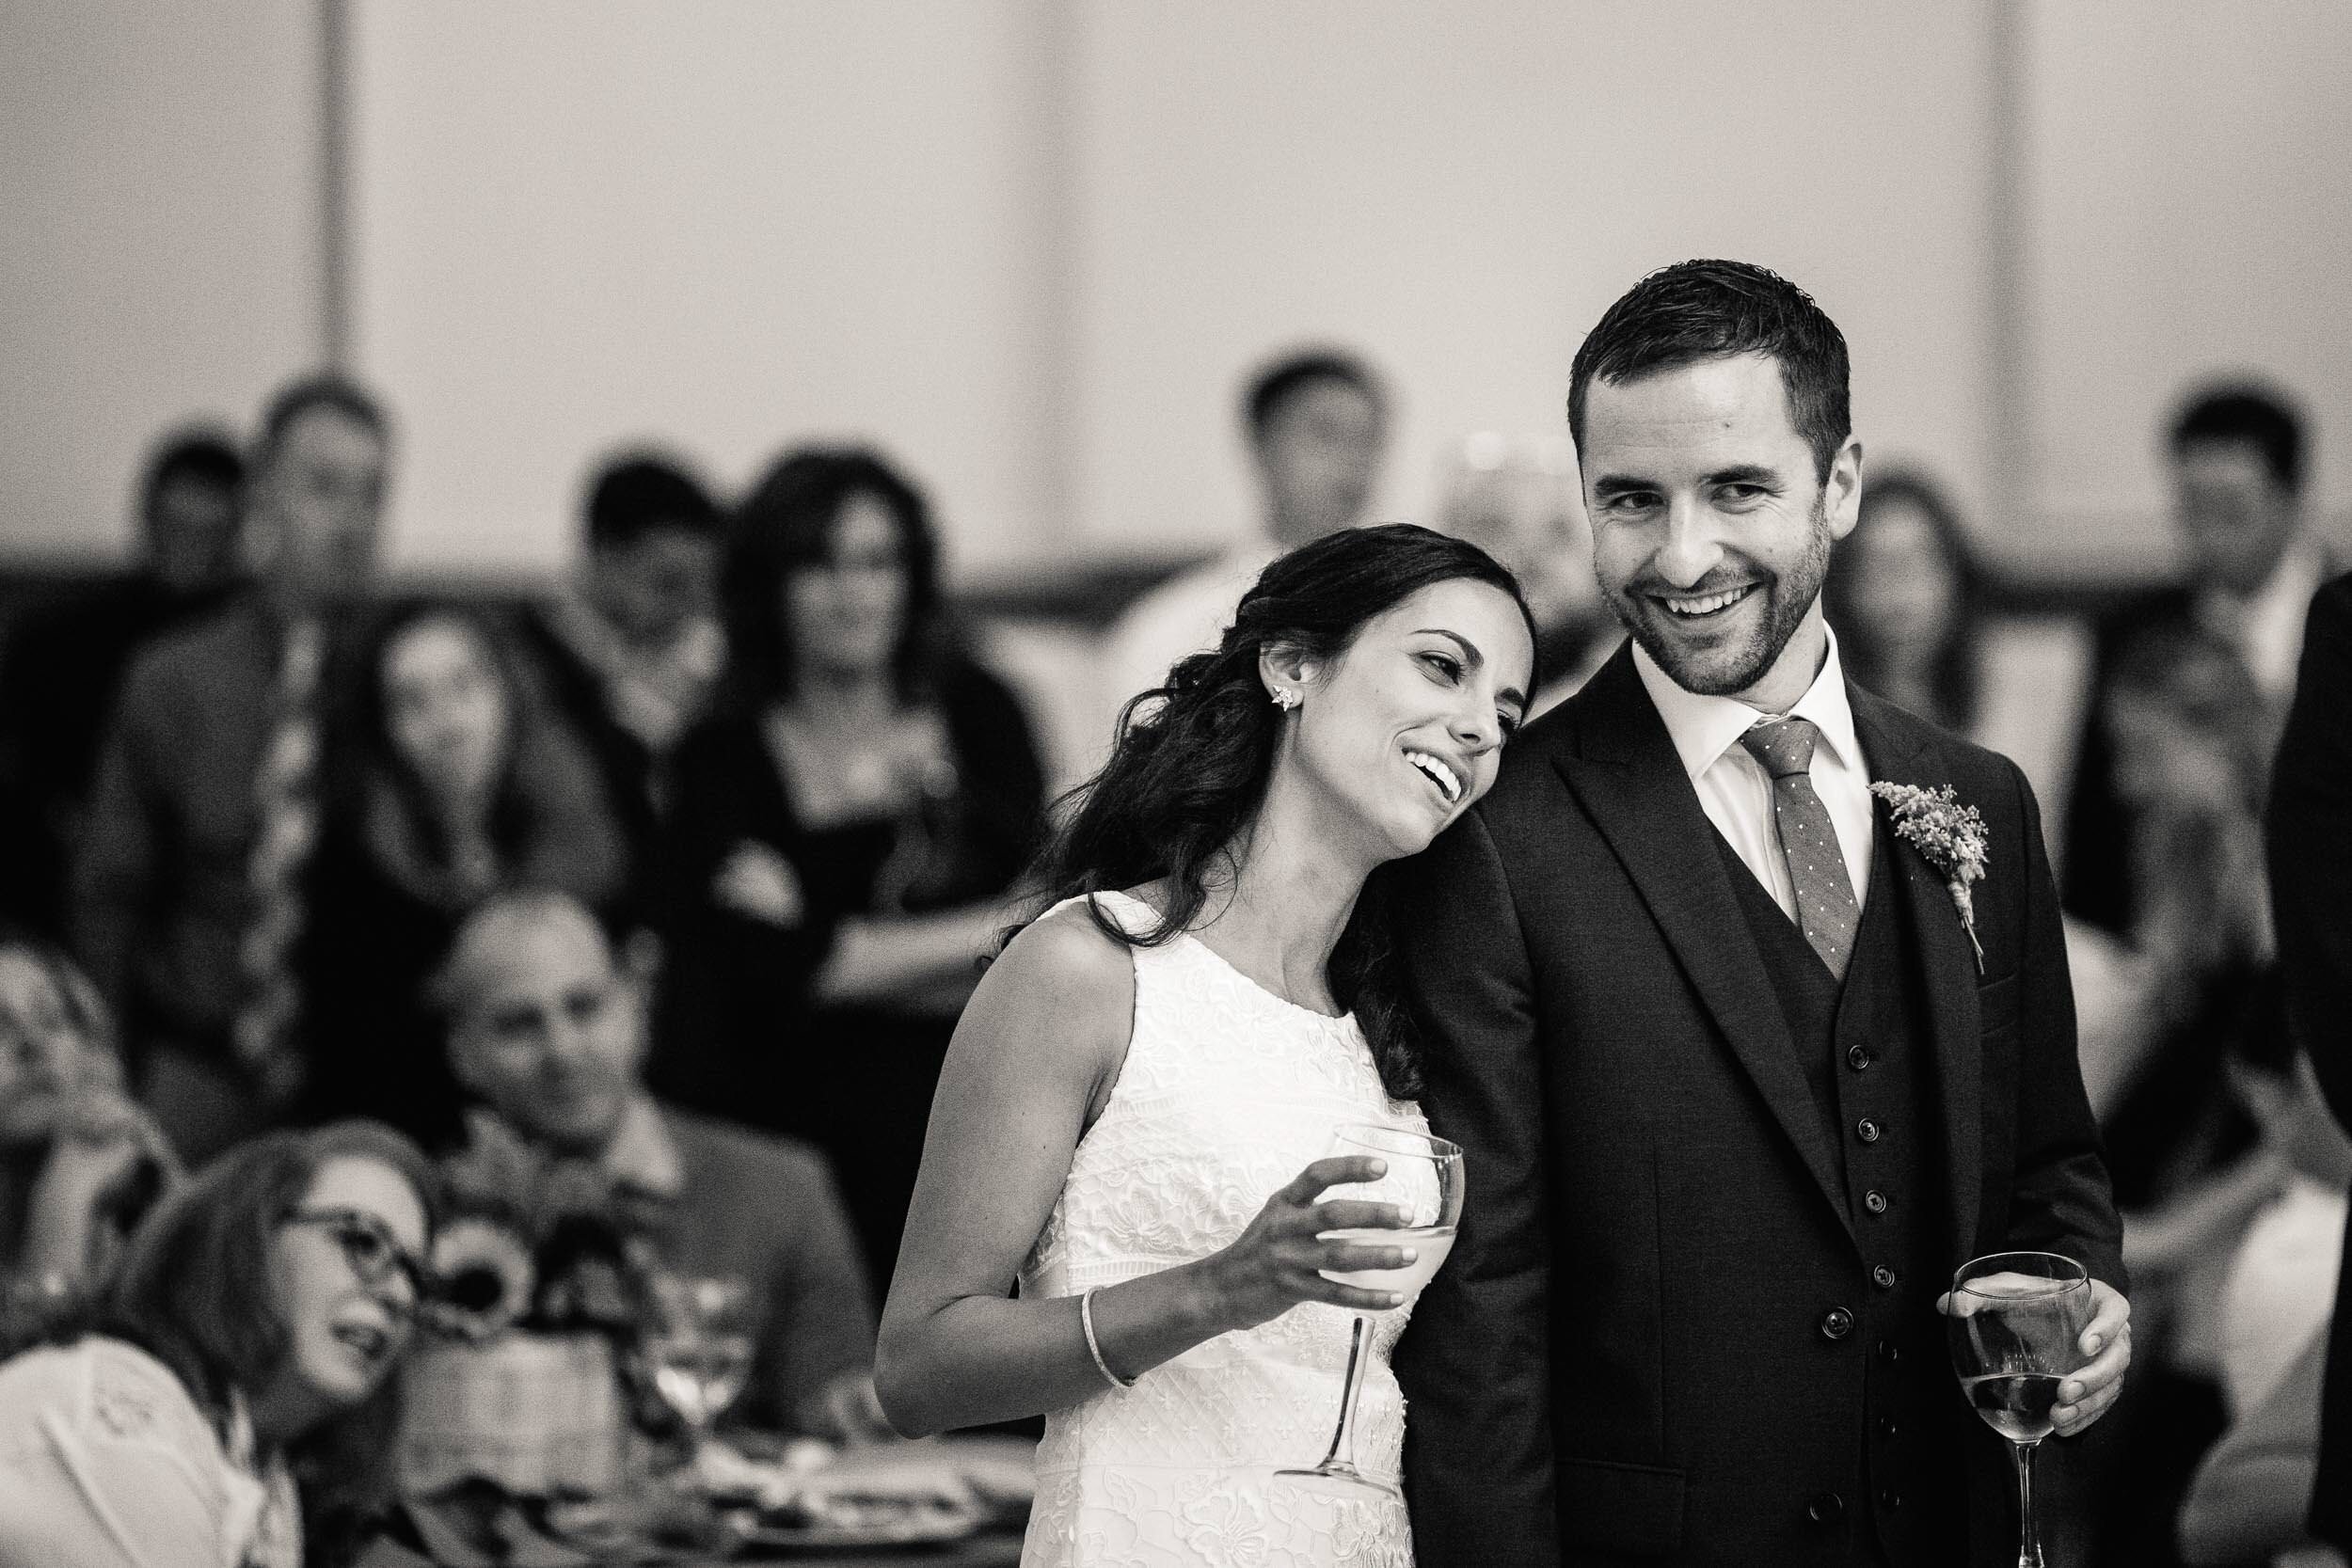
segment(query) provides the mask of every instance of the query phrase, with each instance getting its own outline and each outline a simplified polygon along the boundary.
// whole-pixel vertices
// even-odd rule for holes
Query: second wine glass
[[[698,1464],[717,1418],[740,1394],[750,1373],[755,1346],[754,1298],[748,1283],[737,1278],[664,1274],[651,1280],[650,1312],[641,1341],[658,1390],[687,1426],[692,1445],[691,1464]]]
[[[1336,1131],[1327,1153],[1335,1156],[1371,1157],[1386,1162],[1386,1173],[1375,1180],[1331,1187],[1324,1197],[1389,1203],[1403,1211],[1406,1222],[1402,1228],[1370,1227],[1327,1231],[1325,1237],[1373,1245],[1396,1245],[1413,1250],[1414,1260],[1398,1268],[1326,1273],[1328,1278],[1366,1290],[1397,1291],[1408,1307],[1450,1255],[1461,1213],[1464,1191],[1463,1151],[1457,1145],[1412,1129],[1384,1124],[1345,1124]],[[1364,1311],[1353,1314],[1348,1359],[1338,1423],[1326,1456],[1312,1467],[1277,1471],[1284,1480],[1316,1488],[1402,1496],[1394,1484],[1361,1472],[1354,1459],[1355,1411],[1371,1354],[1371,1321]]]

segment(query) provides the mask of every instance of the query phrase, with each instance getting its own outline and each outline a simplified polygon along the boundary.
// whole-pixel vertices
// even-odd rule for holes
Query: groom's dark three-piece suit
[[[1408,984],[1428,1048],[1426,1108],[1437,1130],[1465,1146],[1469,1201],[1455,1250],[1418,1305],[1396,1364],[1409,1402],[1406,1477],[1422,1568],[1562,1564],[1954,1563],[2013,1552],[2002,1444],[1970,1414],[1953,1376],[1935,1301],[1961,1261],[2012,1247],[2061,1251],[2121,1290],[2120,1229],[2079,1074],[2058,911],[2031,792],[2012,764],[1850,688],[1855,735],[1870,779],[1953,789],[1984,817],[1990,864],[1971,892],[1981,965],[1943,877],[1877,813],[1871,873],[1841,980],[1710,824],[1628,646],[1577,695],[1514,739],[1491,794],[1423,855],[1391,869]]]

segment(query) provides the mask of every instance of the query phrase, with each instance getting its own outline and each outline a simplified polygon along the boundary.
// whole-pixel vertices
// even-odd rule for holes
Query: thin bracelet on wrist
[[[1092,1300],[1100,1287],[1088,1289],[1081,1296],[1080,1318],[1087,1347],[1098,1370],[1110,1385],[1122,1389],[1132,1387],[1136,1380],[1120,1376],[1109,1367],[1101,1349],[1092,1316]]]

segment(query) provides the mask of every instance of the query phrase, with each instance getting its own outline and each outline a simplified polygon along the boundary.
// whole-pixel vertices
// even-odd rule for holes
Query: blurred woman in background
[[[485,621],[453,607],[416,604],[392,610],[363,643],[340,776],[331,786],[312,877],[307,952],[313,1115],[323,1117],[362,1114],[383,1118],[431,1148],[456,1136],[459,1095],[422,993],[461,919],[493,891],[522,884],[563,891],[609,914],[628,875],[624,844],[585,754],[574,737],[547,718]]]
[[[30,1309],[65,1299],[105,1275],[130,1229],[178,1173],[177,1160],[153,1121],[124,1095],[111,1030],[95,990],[56,948],[25,935],[0,931],[0,1343],[5,1343],[18,1305]]]
[[[730,657],[718,711],[683,738],[673,757],[663,904],[668,951],[654,1080],[692,1106],[809,1138],[831,1155],[880,1291],[886,1287],[919,1158],[932,1091],[955,1016],[975,982],[977,958],[1009,918],[1004,900],[1031,850],[1042,812],[1043,774],[1026,719],[1010,692],[957,645],[942,600],[936,533],[924,498],[879,454],[854,449],[803,449],[776,463],[744,501],[730,531],[721,583]]]
[[[1944,727],[1967,736],[1978,720],[1985,613],[1983,574],[1955,513],[1939,487],[1922,475],[1897,470],[1865,483],[1856,527],[1832,554],[1822,597],[1826,616],[1837,635],[1843,666],[1853,683]]]
[[[222,1154],[144,1221],[95,1311],[69,1336],[0,1364],[0,1567],[281,1568],[341,1560],[389,1485],[396,1409],[391,1374],[409,1340],[437,1202],[434,1175],[414,1146],[378,1124],[348,1123],[307,1133],[273,1132]]]

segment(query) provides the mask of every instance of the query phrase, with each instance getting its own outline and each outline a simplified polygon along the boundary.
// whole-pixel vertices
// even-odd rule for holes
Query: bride
[[[941,1081],[878,1353],[878,1391],[896,1428],[915,1434],[1049,1412],[1024,1565],[1410,1562],[1403,1504],[1370,1492],[1347,1499],[1306,1492],[1272,1474],[1320,1455],[1338,1412],[1354,1310],[1379,1313],[1359,1413],[1358,1458],[1369,1472],[1396,1473],[1405,1416],[1387,1356],[1403,1326],[1403,1295],[1337,1283],[1327,1274],[1402,1267],[1405,1248],[1318,1237],[1325,1231],[1396,1224],[1387,1205],[1318,1198],[1327,1186],[1376,1179],[1376,1160],[1319,1157],[1339,1123],[1375,1121],[1422,1131],[1410,1028],[1386,962],[1387,915],[1359,894],[1375,865],[1420,851],[1487,789],[1534,680],[1532,626],[1513,578],[1477,547],[1407,524],[1335,533],[1267,566],[1216,650],[1190,657],[1135,705],[1117,749],[1043,858],[1051,907],[1009,942],[961,1015]]]

